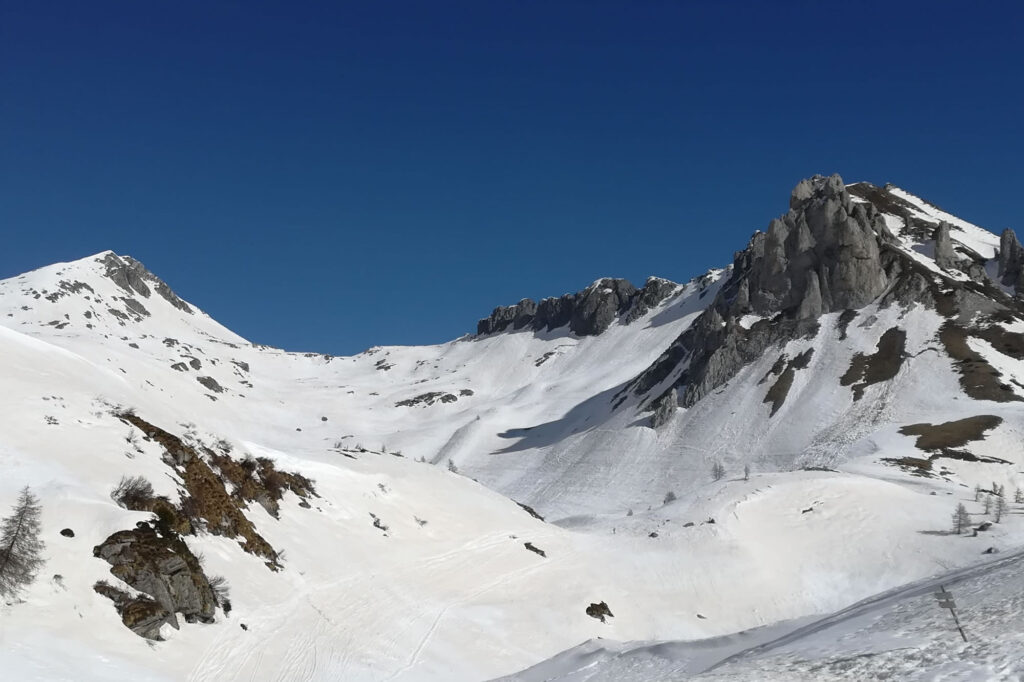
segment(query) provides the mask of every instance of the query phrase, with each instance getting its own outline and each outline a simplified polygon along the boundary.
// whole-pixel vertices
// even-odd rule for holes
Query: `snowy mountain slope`
[[[958,569],[882,592],[823,618],[805,618],[743,632],[732,636],[689,642],[617,643],[594,639],[506,679],[521,682],[567,680],[574,681],[676,679],[845,680],[895,676],[901,679],[1018,679],[1024,671],[1021,643],[1024,637],[1015,621],[1024,552],[1018,551],[968,568]],[[962,623],[970,634],[964,643],[948,610],[938,607],[936,595],[941,590],[951,591]]]
[[[25,676],[112,679],[483,679],[511,673],[596,636],[619,640],[698,640],[832,611],[880,591],[978,560],[986,547],[1024,545],[1016,513],[978,539],[942,535],[957,500],[981,518],[972,488],[998,483],[1011,492],[1024,483],[1021,408],[1024,315],[1014,298],[1012,242],[989,235],[900,190],[815,178],[797,186],[788,214],[754,237],[731,265],[681,286],[655,279],[639,290],[620,280],[601,279],[577,294],[496,309],[474,335],[431,347],[377,347],[350,358],[291,353],[248,343],[181,299],[137,261],[107,252],[0,282],[0,471],[0,503],[30,484],[42,498],[49,559],[44,577],[0,616],[1,663]],[[232,588],[233,611],[159,630],[166,640],[150,646],[126,627],[110,599],[92,590],[99,579],[120,585],[93,547],[155,515],[157,521],[177,524],[190,551],[204,553],[207,577],[224,574]],[[144,475],[168,501],[158,512],[122,510],[109,496],[122,475]],[[316,497],[279,482],[289,471],[315,481]],[[585,607],[605,601],[614,615],[600,623]],[[549,521],[534,519],[514,502],[528,503]],[[715,461],[728,472],[720,482],[710,480]]]

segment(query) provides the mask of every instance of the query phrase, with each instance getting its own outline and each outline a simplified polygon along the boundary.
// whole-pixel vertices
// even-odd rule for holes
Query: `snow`
[[[994,258],[999,246],[999,237],[985,229],[963,220],[938,208],[922,199],[908,192],[897,187],[889,187],[888,191],[894,196],[907,202],[912,206],[916,217],[936,224],[943,221],[951,224],[951,238],[969,248],[986,260]]]
[[[824,618],[788,621],[727,637],[691,642],[587,642],[504,680],[519,682],[644,681],[654,679],[734,680],[853,680],[876,679],[926,680],[1016,680],[1024,673],[1024,636],[1016,621],[1023,605],[1018,586],[1024,577],[1023,553],[1018,551],[968,568],[950,571],[874,595]],[[943,589],[951,591],[969,640],[964,643],[948,610],[938,608],[935,593]]]
[[[975,538],[943,535],[958,500],[980,519],[972,487],[996,479],[1012,490],[1024,483],[1024,416],[1016,403],[980,403],[963,396],[951,360],[936,350],[935,336],[944,319],[926,308],[865,308],[848,324],[846,340],[837,343],[838,314],[823,316],[818,334],[770,350],[723,386],[655,431],[635,395],[613,410],[616,394],[689,327],[728,276],[728,268],[687,284],[644,316],[591,338],[566,331],[502,333],[426,347],[376,347],[354,357],[296,354],[249,343],[201,312],[185,313],[155,294],[140,300],[150,316],[126,320],[112,313],[129,294],[105,277],[96,256],[0,282],[0,506],[8,506],[21,486],[31,485],[44,503],[45,572],[19,602],[0,606],[0,667],[19,678],[98,680],[155,679],[479,680],[513,674],[550,659],[519,679],[638,679],[695,673],[882,592],[977,564],[988,545],[1010,552],[1024,543],[1019,507],[993,531]],[[274,573],[228,538],[190,535],[188,545],[205,555],[208,574],[227,576],[235,609],[212,625],[186,624],[152,645],[125,629],[110,602],[91,590],[97,579],[115,580],[91,549],[111,534],[149,516],[115,506],[108,494],[122,475],[143,475],[171,498],[179,486],[155,442],[129,440],[130,427],[112,415],[114,406],[129,406],[150,423],[209,444],[225,438],[238,458],[251,453],[313,478],[321,497],[307,510],[289,493],[276,520],[256,504],[245,512],[263,536],[287,556],[282,573]],[[1010,461],[1006,466],[942,459],[933,478],[915,477],[883,460],[922,455],[900,425],[942,421],[990,413],[1005,419],[971,450]],[[907,332],[905,361],[895,379],[868,387],[859,402],[839,381],[856,353],[872,354],[883,332],[894,326]],[[809,675],[810,662],[844,656],[824,635],[763,651],[779,674]],[[764,402],[768,372],[782,353],[790,357],[814,350],[775,416]],[[1019,362],[972,338],[972,347],[1011,377],[1024,374]],[[456,401],[401,407],[395,403],[430,392],[451,393]],[[707,675],[757,675],[742,656]],[[615,615],[604,624],[586,615],[587,604],[604,600]],[[63,281],[87,283],[90,289],[49,299]],[[514,502],[530,504],[548,520],[535,520]],[[715,483],[708,473],[720,461],[728,475]],[[211,377],[225,390],[212,392],[196,378]],[[546,559],[524,548],[526,541],[546,551]],[[389,527],[386,534],[372,525],[371,513]],[[864,640],[884,642],[889,630]]]
[[[739,319],[738,324],[742,327],[746,329],[750,329],[754,324],[762,320],[767,319],[763,316],[748,314],[744,315]]]

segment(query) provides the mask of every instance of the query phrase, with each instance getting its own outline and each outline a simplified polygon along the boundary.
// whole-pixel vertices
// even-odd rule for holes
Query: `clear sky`
[[[893,182],[989,229],[1024,228],[1024,10],[1021,2],[759,2],[569,1],[156,2],[0,0],[0,278],[108,249],[138,257],[183,296],[250,340],[300,350],[349,354],[373,345],[436,343],[469,332],[494,306],[578,290],[600,276],[622,276],[640,285],[649,274],[682,281],[729,261],[753,233],[786,209],[790,188],[805,175],[838,172],[848,181]]]

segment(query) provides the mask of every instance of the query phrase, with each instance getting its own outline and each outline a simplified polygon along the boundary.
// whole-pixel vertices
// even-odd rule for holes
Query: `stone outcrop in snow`
[[[650,420],[652,428],[657,428],[668,422],[675,413],[678,406],[678,396],[677,391],[673,388],[668,391],[653,402],[650,406],[653,412]]]
[[[873,204],[853,202],[840,176],[817,176],[800,182],[792,192],[789,212],[771,222],[767,231],[755,233],[746,249],[735,255],[732,275],[703,315],[632,385],[636,392],[643,395],[673,375],[683,406],[689,406],[733,376],[739,368],[761,356],[767,348],[783,339],[792,338],[817,330],[817,318],[824,313],[863,307],[881,295],[891,282],[880,256],[885,244],[894,240],[877,208]],[[766,319],[748,330],[737,322],[745,314]]]
[[[804,313],[813,318],[824,312],[861,307],[875,298],[885,289],[888,281],[879,259],[880,239],[892,239],[881,216],[872,204],[853,203],[840,176],[834,175],[828,178],[816,176],[797,185],[790,199],[790,212],[772,221],[767,231],[756,233],[748,246],[735,260],[733,280],[725,296],[732,298],[722,311],[763,315],[800,308],[805,299],[810,298]]]
[[[169,286],[161,279],[148,270],[142,263],[128,256],[120,256],[109,251],[101,260],[106,269],[106,276],[116,284],[130,294],[138,294],[145,298],[149,297],[151,293],[148,283],[153,285],[153,289],[170,304],[182,311],[189,314],[193,312],[190,306],[177,296]]]
[[[93,554],[111,564],[111,573],[120,580],[151,598],[133,597],[122,590],[101,584],[96,590],[111,598],[127,626],[139,635],[148,639],[160,639],[159,630],[166,623],[178,629],[177,612],[188,622],[213,622],[217,599],[198,559],[181,539],[172,533],[162,535],[148,524],[142,522],[136,529],[116,532],[95,548]]]
[[[580,292],[542,300],[538,303],[530,299],[524,299],[515,305],[496,308],[489,317],[480,320],[477,329],[479,335],[529,328],[535,331],[549,331],[568,325],[570,330],[580,336],[598,335],[605,331],[617,317],[624,315],[627,321],[632,321],[663,301],[677,289],[678,284],[651,276],[643,288],[638,289],[625,279],[602,278]]]
[[[958,266],[958,259],[954,251],[952,241],[950,235],[950,224],[944,221],[940,222],[934,233],[935,249],[934,256],[936,264],[941,268],[948,270],[956,269]]]
[[[817,333],[819,316],[828,313],[860,309],[884,295],[903,304],[919,301],[935,306],[931,293],[932,283],[925,272],[897,248],[897,239],[888,229],[880,209],[868,201],[854,202],[839,175],[817,176],[800,182],[792,192],[789,212],[771,222],[767,231],[754,233],[746,249],[736,254],[731,276],[706,311],[692,324],[655,363],[628,386],[643,397],[666,381],[678,388],[680,404],[691,406],[779,342]],[[941,223],[935,232],[938,265],[949,268],[957,266],[947,224]],[[738,322],[745,315],[754,315],[762,320],[748,328]]]
[[[1001,283],[1015,288],[1018,293],[1024,288],[1021,284],[1024,277],[1024,249],[1019,242],[1015,233],[1012,229],[1006,228],[1001,235],[998,259],[998,276]]]

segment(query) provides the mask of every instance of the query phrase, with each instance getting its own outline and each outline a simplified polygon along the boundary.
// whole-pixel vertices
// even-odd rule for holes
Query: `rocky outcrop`
[[[946,270],[958,269],[958,258],[954,251],[952,241],[950,235],[950,225],[943,221],[936,228],[934,234],[935,247],[934,254],[934,260],[939,267]]]
[[[546,298],[537,303],[529,299],[524,299],[515,305],[496,308],[489,317],[479,320],[477,330],[478,336],[527,328],[535,332],[554,330],[568,325],[571,332],[581,336],[598,335],[608,329],[617,317],[625,316],[627,323],[641,316],[663,301],[677,289],[678,285],[667,280],[651,277],[642,289],[637,289],[628,280],[607,278],[600,279],[582,291],[555,298]]]
[[[113,600],[126,625],[139,635],[149,639],[160,639],[159,630],[166,623],[178,629],[178,613],[188,622],[213,622],[218,600],[198,559],[183,540],[174,534],[160,534],[153,526],[141,522],[136,529],[116,532],[94,548],[93,554],[111,565],[111,574],[149,598],[133,595],[104,584],[97,585],[97,591]]]
[[[453,403],[458,400],[458,396],[447,392],[429,392],[411,398],[399,401],[395,403],[395,407],[404,407],[429,406],[438,403]],[[469,395],[473,395],[472,391],[468,389],[464,389],[459,393],[464,396]]]
[[[675,413],[678,406],[678,394],[674,387],[650,404],[650,408],[653,413],[650,419],[652,428],[657,428],[668,422]]]
[[[621,405],[631,393],[640,398],[644,410],[654,409],[652,399],[675,387],[682,407],[690,407],[771,348],[788,341],[817,334],[821,315],[840,312],[836,333],[841,340],[854,311],[876,301],[880,306],[924,304],[948,319],[938,339],[957,364],[965,392],[978,399],[1010,401],[1019,399],[1001,375],[966,345],[966,336],[985,334],[984,329],[963,327],[964,322],[996,314],[1024,316],[1024,305],[995,287],[985,274],[984,259],[960,244],[954,249],[949,223],[924,223],[905,214],[908,226],[901,234],[922,241],[935,239],[935,262],[942,268],[967,274],[969,278],[936,278],[934,271],[906,253],[885,225],[881,210],[894,214],[905,204],[892,193],[864,183],[851,187],[859,200],[854,202],[840,177],[815,177],[797,184],[790,199],[790,211],[753,236],[745,250],[735,255],[732,272],[710,305],[656,361],[613,397],[613,406]],[[904,359],[902,331],[890,330],[882,337],[877,353],[857,357],[843,381],[858,399],[869,385],[894,379]],[[1019,287],[1024,273],[1024,250],[1010,230],[1003,234],[999,260],[999,279],[1005,284]],[[789,390],[782,374],[768,397],[775,412]],[[749,326],[738,323],[744,315],[755,315],[762,320]]]
[[[216,393],[222,393],[224,389],[213,377],[207,376],[198,376],[196,378],[198,382],[206,388]]]
[[[803,181],[793,190],[788,214],[771,221],[767,232],[756,233],[747,248],[734,259],[734,275],[717,303],[721,313],[765,315],[798,309],[809,294],[814,300],[807,310],[818,313],[861,307],[878,296],[889,283],[879,258],[881,242],[893,239],[877,209],[871,204],[853,203],[838,174],[827,178],[819,176]]]
[[[166,283],[147,269],[142,263],[128,256],[119,256],[113,253],[107,253],[99,262],[105,266],[105,275],[117,285],[130,294],[137,294],[147,299],[151,295],[150,284],[157,293],[169,303],[183,312],[192,314],[192,308],[176,295]]]
[[[679,289],[679,285],[672,281],[656,277],[649,277],[645,284],[633,299],[625,321],[630,322],[644,315],[664,301]]]
[[[1007,228],[1002,232],[1000,240],[1000,247],[998,255],[998,278],[1003,285],[1014,287],[1018,293],[1024,292],[1024,254],[1024,250],[1012,229]]]
[[[585,611],[588,616],[600,620],[602,623],[606,622],[606,617],[614,617],[614,616],[606,602],[602,601],[602,602],[589,604]]]
[[[916,276],[911,266],[896,262],[901,258],[890,245],[896,242],[874,204],[853,202],[840,176],[817,176],[800,182],[791,194],[789,212],[771,222],[766,232],[755,233],[746,249],[735,255],[732,273],[712,303],[655,363],[626,388],[642,396],[669,381],[679,392],[679,404],[689,407],[709,392],[732,378],[741,367],[760,358],[767,349],[780,342],[817,333],[820,315],[860,308],[879,298],[910,268],[907,278]],[[928,292],[928,280],[921,277],[920,287],[906,286],[900,290],[909,297]],[[743,315],[755,315],[772,321],[747,328],[738,323]]]
[[[495,308],[490,317],[479,320],[477,334],[489,334],[504,331],[508,329],[517,330],[532,324],[537,313],[537,303],[530,299],[524,299],[514,305]]]
[[[168,510],[197,521],[201,520],[205,529],[212,534],[233,538],[240,538],[240,546],[247,552],[265,558],[267,566],[273,570],[279,570],[278,553],[256,529],[244,512],[248,500],[240,495],[237,484],[234,494],[228,492],[222,476],[218,476],[196,448],[174,435],[144,420],[131,412],[117,414],[123,421],[139,429],[147,440],[154,440],[164,449],[162,460],[176,471],[188,496],[183,496],[181,510],[174,509]],[[218,454],[208,451],[207,454],[223,472],[225,464],[217,459]],[[306,481],[310,494],[313,488],[311,482]]]

